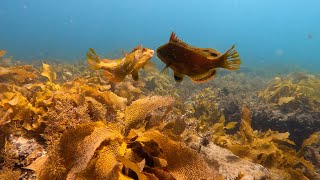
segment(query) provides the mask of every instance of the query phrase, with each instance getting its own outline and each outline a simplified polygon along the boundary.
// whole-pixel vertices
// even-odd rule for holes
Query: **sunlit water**
[[[0,4],[0,49],[6,49],[9,55],[16,59],[31,60],[56,59],[64,61],[84,60],[85,53],[89,47],[97,49],[98,53],[103,55],[124,49],[128,51],[139,44],[154,49],[167,42],[171,32],[175,31],[180,38],[192,45],[203,47],[211,47],[223,52],[235,43],[243,61],[243,67],[248,66],[267,67],[271,69],[280,65],[296,65],[316,72],[320,66],[319,59],[320,37],[319,12],[320,2],[316,0],[301,1],[297,0],[248,0],[244,1],[236,0],[204,0],[200,1],[192,0],[178,0],[174,1],[168,0],[157,1],[135,0],[96,0],[92,1],[78,0],[18,0],[14,1],[2,0]],[[157,64],[161,64],[156,57]]]

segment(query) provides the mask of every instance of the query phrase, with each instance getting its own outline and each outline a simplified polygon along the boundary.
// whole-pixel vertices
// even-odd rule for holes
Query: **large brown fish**
[[[174,32],[171,33],[170,39],[168,43],[161,46],[157,49],[157,55],[166,65],[164,70],[170,67],[174,72],[174,79],[179,82],[183,80],[184,75],[189,76],[193,82],[198,83],[202,83],[207,81],[212,78],[216,75],[216,68],[224,68],[230,70],[238,70],[241,63],[238,52],[235,49],[235,44],[229,50],[222,54],[215,50],[210,48],[199,48],[191,46],[178,39]]]
[[[88,53],[87,54],[87,60],[92,69],[98,70],[99,69],[103,70],[104,74],[107,78],[109,80],[116,83],[123,81],[126,76],[131,74],[133,79],[136,81],[139,79],[138,73],[139,69],[145,67],[154,54],[154,51],[150,49],[146,48],[142,48],[142,46],[140,45],[132,50],[129,54],[123,53],[125,57],[118,59],[114,60],[106,59],[100,59],[100,58],[95,52],[92,48],[90,48]]]

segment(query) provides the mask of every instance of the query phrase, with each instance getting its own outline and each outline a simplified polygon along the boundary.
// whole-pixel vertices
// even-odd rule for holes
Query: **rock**
[[[270,179],[272,175],[270,171],[266,168],[261,165],[250,162],[239,157],[235,155],[230,151],[226,149],[220,147],[212,143],[209,144],[209,145],[205,147],[203,146],[201,149],[200,153],[201,153],[208,164],[218,164],[218,167],[220,175],[222,175],[224,179],[231,179],[229,180],[235,179],[241,175],[243,175],[242,180],[266,179]]]
[[[198,151],[203,157],[210,167],[214,169],[218,169],[219,173],[224,179],[231,180],[242,177],[241,180],[267,179],[283,179],[282,177],[270,171],[266,168],[261,165],[250,162],[235,155],[230,151],[226,149],[216,145],[211,142],[206,146],[200,146],[201,138],[193,134],[187,134],[184,139],[188,146],[193,149]]]
[[[29,139],[22,136],[16,136],[10,135],[8,143],[10,144],[8,149],[9,149],[8,155],[9,154],[15,159],[19,159],[21,166],[25,166],[30,164],[37,158],[41,156],[46,153],[42,146],[34,139]]]

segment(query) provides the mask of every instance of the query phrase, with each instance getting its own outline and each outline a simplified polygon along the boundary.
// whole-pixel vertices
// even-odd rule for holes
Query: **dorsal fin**
[[[137,46],[130,52],[133,52],[139,49],[142,49],[142,44],[141,44]]]
[[[169,40],[169,43],[173,43],[179,45],[183,47],[187,47],[190,46],[178,38],[174,32],[172,32]]]

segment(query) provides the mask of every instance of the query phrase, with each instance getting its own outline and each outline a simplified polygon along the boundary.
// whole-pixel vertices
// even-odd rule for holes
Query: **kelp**
[[[163,179],[164,177],[168,179],[200,179],[198,178],[213,179],[218,177],[217,172],[209,167],[199,154],[187,147],[183,142],[171,139],[169,136],[156,129],[158,126],[146,130],[144,124],[148,121],[147,114],[151,113],[160,107],[164,107],[173,102],[169,97],[155,97],[147,98],[133,102],[124,113],[124,118],[123,123],[104,123],[100,121],[79,125],[65,132],[49,154],[41,158],[26,168],[36,171],[39,179],[86,179],[94,177],[94,179],[118,179],[122,178],[155,179]],[[132,123],[134,122],[143,125],[138,129],[133,128]],[[131,109],[133,106],[138,113],[132,113]],[[124,129],[130,132],[125,133]]]
[[[20,88],[8,85],[1,93],[1,107],[10,114],[9,121],[21,121],[25,130],[41,133],[48,146],[48,153],[25,168],[35,170],[38,179],[87,179],[93,176],[97,179],[117,179],[121,178],[128,179],[185,179],[189,177],[196,179],[204,177],[210,179],[216,177],[217,173],[207,165],[205,161],[194,151],[189,148],[181,141],[171,137],[180,135],[186,126],[180,120],[163,122],[175,100],[171,97],[151,96],[135,100],[131,99],[132,103],[127,107],[127,100],[110,91],[110,86],[102,80],[95,78],[77,78],[69,82],[61,83],[56,82],[57,76],[50,64],[43,64],[41,75],[47,78],[31,84],[27,84]],[[126,91],[125,86],[119,86],[115,89]],[[182,152],[176,157],[176,151]]]
[[[188,102],[189,102],[185,108],[189,110],[192,115],[192,117],[197,119],[198,123],[198,129],[201,131],[207,131],[209,127],[215,123],[219,118],[221,116],[221,112],[218,107],[218,104],[216,100],[217,96],[216,92],[214,91],[210,88],[205,88],[200,91],[196,93],[192,96]]]
[[[293,148],[293,143],[288,139],[289,133],[279,133],[275,131],[259,132],[252,129],[249,109],[243,109],[242,119],[240,123],[240,130],[234,135],[227,134],[228,130],[235,130],[237,122],[227,122],[219,109],[217,102],[219,95],[214,88],[206,88],[195,92],[189,91],[193,94],[189,98],[187,93],[181,95],[181,89],[165,76],[161,76],[155,71],[145,71],[146,77],[141,77],[138,83],[128,80],[116,85],[100,77],[88,70],[74,69],[70,66],[50,62],[50,64],[43,63],[40,71],[30,66],[17,66],[5,67],[0,75],[0,136],[5,144],[0,146],[0,150],[9,150],[12,145],[8,138],[13,135],[24,135],[28,138],[36,139],[45,149],[44,155],[25,168],[35,170],[38,179],[190,179],[211,179],[218,178],[217,168],[208,165],[196,150],[192,150],[183,142],[185,129],[197,137],[209,130],[213,142],[229,149],[240,157],[245,158],[291,177],[313,177],[313,167],[303,156],[318,135],[312,136],[298,153]],[[12,161],[1,153],[0,160],[4,161],[2,170],[8,172],[8,178],[13,173],[18,175],[17,171],[12,171],[19,158]],[[26,171],[18,168],[20,175]],[[82,64],[80,69],[86,69]],[[164,94],[173,96],[159,96]],[[186,97],[187,101],[180,99]]]
[[[22,85],[22,84],[34,82],[38,77],[39,79],[39,72],[31,66],[29,65],[21,65],[23,66],[5,67],[0,67],[0,83],[11,83],[17,85]]]
[[[283,110],[292,110],[315,111],[320,112],[320,91],[319,93],[320,85],[320,80],[315,76],[302,73],[294,73],[285,77],[279,78],[281,77],[276,77],[265,90],[260,93],[259,96],[266,101],[266,102],[279,107]]]
[[[142,90],[144,86],[144,83],[140,81],[136,82],[131,81],[126,81],[118,83],[115,85],[114,92],[119,96],[127,98],[129,104],[135,100],[140,99],[138,98],[142,98],[146,95],[144,95]]]
[[[139,99],[133,102],[130,106],[126,108],[125,113],[125,117],[124,121],[126,125],[126,129],[127,131],[133,128],[137,128],[137,125],[141,125],[145,124],[144,120],[146,119],[147,115],[159,108],[168,106],[173,104],[173,99],[170,97],[153,96],[151,97],[150,97]]]
[[[28,130],[36,130],[40,127],[42,122],[47,121],[46,123],[53,123],[47,120],[49,116],[48,112],[53,112],[56,107],[62,102],[66,105],[71,103],[73,109],[73,103],[80,107],[81,106],[90,106],[91,114],[93,113],[96,106],[106,106],[108,110],[115,112],[116,110],[123,109],[126,105],[127,100],[118,96],[110,91],[101,91],[98,89],[102,89],[101,85],[89,84],[87,80],[83,79],[78,79],[70,83],[68,82],[61,85],[53,82],[56,77],[56,75],[52,68],[47,64],[43,64],[43,70],[41,74],[50,80],[46,82],[39,82],[31,84],[26,84],[21,87],[9,84],[5,84],[0,95],[1,99],[0,106],[6,111],[6,115],[1,119],[1,124],[14,120],[23,121],[24,127]],[[91,97],[96,100],[87,101]]]
[[[245,105],[242,109],[242,116],[239,131],[233,135],[226,134],[224,130],[228,128],[224,124],[224,117],[222,116],[218,122],[218,124],[213,125],[211,133],[212,133],[212,140],[217,144],[230,150],[239,157],[248,159],[255,163],[258,163],[274,171],[281,171],[287,179],[301,178],[304,179],[311,178],[316,176],[313,164],[305,159],[302,155],[303,148],[298,152],[293,149],[294,142],[289,140],[289,133],[280,133],[269,129],[267,132],[254,131],[251,126],[251,115],[248,107]],[[314,135],[305,141],[305,146],[313,142],[315,138],[320,138],[316,135]]]
[[[88,128],[94,127],[96,124],[88,124],[84,127],[82,124],[73,131],[71,129],[72,134],[67,133],[63,135],[59,143],[58,147],[63,148],[63,152],[59,152],[58,157],[54,153],[45,160],[42,165],[30,165],[28,168],[36,171],[39,179],[52,179],[57,178],[78,179],[86,179],[90,177],[97,179],[117,179],[123,176],[129,178],[137,177],[140,179],[150,179],[147,177],[152,177],[160,179],[165,176],[177,179],[197,179],[202,178],[209,179],[213,179],[217,177],[217,173],[210,169],[203,159],[197,153],[181,143],[170,139],[164,134],[156,130],[149,130],[144,132],[140,130],[130,133],[127,137],[121,138],[121,136],[113,134],[118,131],[113,131],[106,135],[113,138],[113,140],[109,138],[104,140],[99,148],[90,146],[90,144],[99,144],[103,138],[101,133],[96,135],[90,134]],[[78,148],[77,146],[69,146],[75,144],[86,145]],[[78,142],[78,140],[85,142],[87,138],[90,143]],[[93,156],[92,151],[96,151],[97,156]],[[64,138],[70,140],[65,143]],[[104,127],[108,130],[108,124]],[[63,142],[68,146],[62,146]],[[75,133],[76,130],[80,133]]]
[[[20,172],[16,170],[14,170],[7,168],[2,169],[4,170],[0,170],[0,178],[1,180],[18,179],[20,178]]]

